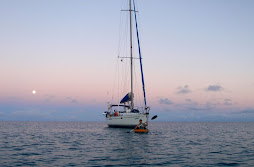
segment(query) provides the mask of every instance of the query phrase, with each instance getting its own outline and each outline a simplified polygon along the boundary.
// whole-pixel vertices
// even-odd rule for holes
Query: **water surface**
[[[0,122],[0,166],[97,166],[194,166],[254,166],[254,123],[165,123],[153,122],[149,126],[150,133],[146,134],[125,133],[131,129],[124,129],[108,128],[104,122]]]

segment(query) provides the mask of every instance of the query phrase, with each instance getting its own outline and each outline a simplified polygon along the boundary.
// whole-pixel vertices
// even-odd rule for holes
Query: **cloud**
[[[53,100],[54,98],[55,100],[55,96],[53,95],[45,95],[46,97],[47,98],[43,101],[48,102],[52,102]]]
[[[0,95],[0,105],[4,103],[4,104],[7,103],[21,103],[23,99],[17,96],[13,96],[1,97]]]
[[[6,98],[11,101],[16,101],[20,100],[20,98],[16,96],[10,96]]]
[[[223,87],[219,85],[210,85],[204,90],[212,92],[218,92],[223,90]]]
[[[249,108],[238,112],[233,113],[235,114],[254,114],[254,109],[253,108]]]
[[[160,104],[164,104],[168,105],[175,104],[167,98],[162,99],[164,98],[160,99],[159,102]]]
[[[191,90],[190,90],[188,85],[183,86],[185,87],[181,87],[181,86],[176,89],[178,89],[177,94],[186,94],[191,93]]]
[[[46,103],[38,104],[24,103],[20,104],[20,103],[16,104],[16,103],[0,105],[0,121],[105,121],[105,117],[103,117],[101,113],[106,109],[105,104],[98,104],[94,105],[82,103],[83,104],[74,104],[74,105],[70,103],[66,99],[66,97],[64,97],[65,103],[58,103],[58,102],[50,104],[44,104]],[[74,100],[73,97],[72,100]]]
[[[218,106],[216,105],[220,105],[221,104],[217,102],[207,101],[205,105],[205,108],[208,110],[214,109]]]
[[[72,98],[71,103],[77,103],[79,102],[75,99],[73,99]]]
[[[231,99],[224,99],[224,105],[231,106],[233,104]]]
[[[74,98],[70,97],[66,97],[66,101],[67,100],[71,103],[76,103],[74,104],[78,103],[78,100]]]
[[[209,102],[207,102],[204,104],[198,104],[196,101],[195,103],[191,103],[191,104],[186,106],[187,111],[188,110],[195,111],[209,111],[215,109],[217,104]]]
[[[254,109],[245,109],[247,110],[243,110],[242,113],[249,114],[254,114]]]
[[[36,108],[30,108],[28,109],[22,109],[14,111],[13,112],[9,114],[10,118],[14,120],[20,120],[24,121],[31,120],[37,121],[42,120],[49,120],[50,118],[50,112],[43,110],[45,111],[42,111]]]
[[[237,112],[237,113],[231,110],[233,109],[224,109],[216,108],[216,110],[210,110],[206,111],[202,110],[182,110],[172,109],[168,110],[164,109],[160,111],[156,111],[159,117],[155,120],[157,121],[161,121],[180,122],[230,122],[253,122],[254,120],[254,109],[250,109],[242,111],[244,114]],[[235,109],[233,110],[237,110],[239,109]],[[171,112],[166,112],[169,111]]]
[[[0,111],[0,117],[5,115],[5,113]]]
[[[220,103],[210,101],[206,101],[208,102],[201,104],[203,103],[200,103],[193,101],[190,99],[185,99],[185,103],[179,104],[175,104],[174,106],[176,110],[181,111],[209,111],[216,109],[219,104]]]

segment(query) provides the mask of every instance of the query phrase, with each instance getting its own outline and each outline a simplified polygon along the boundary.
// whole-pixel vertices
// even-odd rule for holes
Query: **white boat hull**
[[[146,122],[148,120],[148,116],[150,115],[143,113],[123,113],[116,116],[114,116],[110,117],[109,114],[106,118],[107,125],[110,127],[120,127],[133,128],[138,124],[140,119],[142,119],[142,122]]]

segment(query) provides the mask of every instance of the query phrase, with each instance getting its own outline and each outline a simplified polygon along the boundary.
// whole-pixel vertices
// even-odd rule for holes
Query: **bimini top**
[[[126,107],[130,108],[130,106],[128,105],[123,105],[117,104],[119,105],[115,104],[112,104],[114,105],[110,105],[110,107]]]
[[[134,96],[133,93],[129,92],[129,94],[128,92],[120,102],[121,103],[123,103],[131,101],[131,100],[133,97]]]

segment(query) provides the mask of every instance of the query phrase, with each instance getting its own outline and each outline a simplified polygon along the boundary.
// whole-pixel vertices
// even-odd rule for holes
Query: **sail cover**
[[[131,101],[131,100],[133,97],[132,93],[130,92],[126,94],[120,102],[121,103],[123,103]]]

